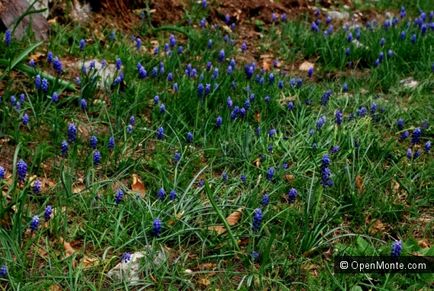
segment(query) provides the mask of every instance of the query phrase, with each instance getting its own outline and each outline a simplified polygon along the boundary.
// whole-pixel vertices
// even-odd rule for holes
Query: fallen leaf
[[[253,163],[258,169],[261,165],[261,161],[260,158],[258,158],[254,160]]]
[[[50,286],[48,290],[51,291],[59,291],[63,290],[62,287],[61,288],[58,284],[54,284]]]
[[[418,243],[419,247],[424,248],[429,248],[430,246],[429,242],[426,240],[419,240]]]
[[[210,285],[211,283],[209,279],[205,277],[201,278],[198,281],[198,282],[201,286],[206,287]]]
[[[382,232],[384,232],[386,228],[384,224],[380,221],[382,220],[376,220],[371,226],[369,229],[369,232],[372,234],[376,234]]]
[[[41,60],[45,59],[45,54],[44,54],[40,52],[36,52],[28,57],[30,58],[28,59],[32,59],[36,62],[40,61]]]
[[[295,180],[295,176],[291,174],[286,174],[285,173],[284,178],[287,182],[293,182]]]
[[[215,268],[216,266],[216,264],[214,263],[204,263],[200,265],[197,268],[201,270],[211,270]]]
[[[259,111],[256,111],[255,114],[255,118],[256,122],[260,122],[261,120],[261,115]]]
[[[226,220],[230,226],[232,226],[238,223],[241,217],[243,208],[238,208],[235,212],[231,213],[226,219]]]
[[[84,256],[81,261],[80,263],[81,265],[84,269],[92,267],[96,265],[98,265],[97,264],[99,260],[98,258],[93,258],[86,256]]]
[[[145,187],[143,183],[140,179],[138,175],[133,173],[132,178],[133,181],[131,186],[132,190],[133,191],[140,194],[141,197],[143,197],[146,191]]]
[[[355,179],[355,184],[357,189],[359,193],[363,192],[364,188],[364,183],[363,178],[359,175],[357,175]]]
[[[214,225],[216,226],[212,226],[208,227],[208,231],[209,230],[217,232],[218,235],[220,235],[226,232],[226,230],[224,226],[220,225]]]
[[[75,249],[73,248],[72,247],[70,243],[65,241],[63,238],[60,238],[60,242],[63,243],[64,249],[66,254],[66,258],[74,254],[75,253]]]
[[[312,67],[314,67],[314,64],[307,61],[303,62],[299,67],[299,70],[302,71],[307,71]]]
[[[72,188],[72,192],[75,194],[77,194],[81,192],[86,188],[84,184],[85,183],[79,182],[75,183],[74,183]]]

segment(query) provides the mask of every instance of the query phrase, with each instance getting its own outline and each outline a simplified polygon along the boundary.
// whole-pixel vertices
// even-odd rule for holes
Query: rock
[[[48,36],[48,25],[47,21],[41,13],[33,14],[24,17],[15,30],[14,35],[15,38],[20,39],[25,35],[29,26],[33,31],[34,35],[37,40],[46,40]],[[0,0],[0,16],[1,20],[5,26],[9,29],[13,28],[17,19],[29,8],[29,3],[25,0],[16,0],[12,1],[8,0]]]
[[[155,252],[153,251],[151,246],[145,246],[145,251],[137,252],[131,254],[131,259],[126,262],[123,261],[119,263],[107,273],[108,277],[114,280],[118,280],[125,281],[129,283],[137,283],[140,279],[143,272],[140,268],[141,266],[140,262],[143,258],[147,257],[149,261],[152,261],[155,266],[160,266],[167,261],[167,255],[163,250]]]
[[[95,68],[97,71],[97,76],[99,76],[98,85],[99,88],[103,88],[106,84],[105,85],[105,81],[110,80],[110,82],[112,82],[114,78],[116,71],[116,66],[113,64],[107,64],[104,68],[103,65],[100,61],[96,60],[90,61],[92,60],[84,62],[81,62],[77,63],[77,68],[81,70],[84,64],[84,67],[85,65],[87,71],[89,71],[89,67],[92,62],[95,62]]]
[[[314,67],[314,64],[307,61],[303,62],[299,67],[299,70],[302,71],[307,71],[312,67]]]
[[[404,85],[402,86],[406,88],[412,89],[416,88],[418,86],[419,82],[415,80],[411,77],[404,79],[400,81],[400,84]]]
[[[40,14],[46,19],[48,18],[49,12],[49,1],[47,0],[37,0],[33,7],[36,10],[46,9],[45,11]],[[32,0],[27,0],[30,6],[34,1]]]
[[[328,16],[332,18],[332,19],[339,20],[345,20],[349,19],[350,16],[348,12],[341,12],[332,10],[328,12]]]

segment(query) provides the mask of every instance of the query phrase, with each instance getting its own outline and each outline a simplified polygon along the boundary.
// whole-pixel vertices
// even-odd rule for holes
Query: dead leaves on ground
[[[132,181],[131,188],[133,192],[140,194],[141,197],[143,198],[145,194],[146,190],[146,189],[143,183],[140,179],[138,175],[137,174],[133,174],[132,177]]]
[[[356,188],[360,194],[361,193],[364,191],[364,181],[362,177],[363,176],[357,175],[355,179],[355,184]]]
[[[84,254],[78,262],[77,259],[79,256],[74,257],[72,263],[72,265],[74,268],[78,266],[84,269],[90,268],[95,266],[99,263],[99,259],[95,257],[90,257],[85,255]],[[62,237],[58,240],[63,246],[64,251],[65,255],[64,254],[64,259],[66,259],[74,255],[79,253],[78,250],[73,247],[70,242],[65,241]]]
[[[237,224],[240,220],[242,215],[243,209],[244,208],[238,208],[238,209],[229,215],[226,219],[226,221],[229,226],[233,226]],[[208,227],[208,231],[209,230],[217,232],[218,235],[220,235],[226,232],[226,229],[224,225],[214,225],[216,226],[212,226]]]

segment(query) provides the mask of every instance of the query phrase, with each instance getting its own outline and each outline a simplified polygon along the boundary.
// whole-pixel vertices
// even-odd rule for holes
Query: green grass
[[[0,107],[0,166],[6,167],[6,179],[0,180],[4,195],[0,199],[0,263],[8,266],[8,275],[0,280],[3,289],[42,290],[57,285],[67,289],[130,289],[128,283],[108,279],[107,272],[118,263],[123,252],[143,251],[148,244],[155,253],[163,249],[168,256],[164,264],[154,264],[152,253],[141,262],[141,280],[133,287],[160,289],[253,288],[296,289],[428,289],[434,277],[428,274],[334,274],[333,255],[390,255],[392,241],[403,240],[403,254],[433,255],[432,240],[433,171],[434,161],[431,153],[425,153],[422,146],[433,137],[433,31],[422,34],[418,28],[400,22],[396,28],[384,29],[381,23],[371,31],[361,28],[360,48],[346,40],[347,34],[336,24],[334,33],[328,36],[310,31],[311,18],[264,27],[262,43],[282,62],[282,70],[272,69],[276,80],[271,84],[266,72],[263,86],[255,80],[262,64],[259,60],[254,76],[247,80],[239,48],[241,41],[236,30],[230,35],[237,45],[223,41],[224,31],[187,26],[154,31],[145,23],[130,33],[139,34],[147,51],[137,51],[130,35],[117,32],[115,41],[109,39],[110,31],[104,31],[105,40],[88,43],[82,52],[79,48],[79,39],[91,37],[83,27],[54,26],[51,38],[36,51],[50,51],[64,61],[64,74],[59,77],[43,57],[34,70],[24,66],[33,50],[31,38],[0,45],[2,96]],[[120,57],[125,81],[113,86],[113,79],[103,80],[106,85],[99,89],[96,71],[80,72],[76,65],[80,60],[105,59],[112,65]],[[321,186],[321,158],[336,144],[341,149],[330,156],[333,187]],[[408,160],[405,154],[415,127],[423,127],[421,142],[412,149],[421,151],[420,158]],[[67,138],[67,126],[72,122],[78,126],[78,140],[69,144],[69,153],[62,158],[59,145]],[[233,120],[226,103],[229,95],[240,109],[253,94],[246,115]],[[239,208],[243,209],[239,220],[220,236],[209,226],[227,225],[225,218]],[[285,69],[304,60],[315,61],[314,77],[308,78],[306,72]],[[34,88],[34,76],[43,72],[52,75],[47,93]],[[92,158],[94,151],[89,145],[90,135],[96,135],[103,162],[95,167]],[[26,183],[18,183],[16,165],[21,158],[29,164]],[[32,175],[53,183],[39,194],[32,192]],[[132,174],[137,174],[147,189],[143,197],[131,190]],[[253,210],[259,207],[264,212],[260,231],[252,231]],[[164,53],[163,47],[172,32],[178,43],[169,56]],[[207,13],[195,6],[185,17],[196,22]],[[399,81],[410,76],[419,82],[416,89],[405,88]],[[163,224],[160,236],[152,236],[152,221],[160,218]],[[41,225],[35,233],[28,230],[33,215],[40,215]],[[11,96],[18,98],[22,92],[26,100],[17,111],[10,103]],[[198,83],[211,84],[210,94],[198,97]],[[285,196],[292,187],[299,191],[295,203],[288,203]],[[47,204],[55,209],[53,217],[46,224],[43,218]],[[147,79],[139,79],[136,65],[142,63],[148,74]],[[191,78],[184,74],[188,63],[197,69],[197,77]],[[344,121],[340,127],[334,122],[337,108],[344,112]],[[160,55],[152,55],[150,40],[159,40]],[[67,258],[62,240],[71,243],[76,251]],[[122,202],[116,205],[114,196],[117,188],[126,192]],[[290,80],[296,76],[304,78],[302,87],[291,87]],[[327,105],[320,105],[322,96],[329,88],[333,92]],[[59,79],[72,82],[79,73],[81,83],[73,89]],[[152,69],[164,63],[164,73],[152,78]],[[232,75],[226,72],[231,57],[238,61]],[[326,117],[326,124],[319,130],[315,126],[320,115]],[[157,95],[166,108],[164,114],[152,99]],[[270,205],[262,207],[261,201],[264,192],[270,195]],[[385,55],[383,62],[376,68],[374,62],[381,50]],[[107,147],[109,136],[114,136],[116,144],[112,152]],[[220,64],[217,60],[220,49],[225,49],[226,60]],[[401,117],[405,120],[404,130],[397,130],[396,120]],[[269,167],[276,169],[273,181],[266,180]],[[162,201],[157,198],[157,190],[165,188],[166,198]],[[164,127],[164,139],[156,139],[156,129]],[[136,121],[131,134],[127,128],[131,115]],[[89,267],[82,263],[87,256],[97,261]],[[58,104],[50,101],[54,91],[61,95]],[[411,136],[402,142],[398,138],[407,129]],[[31,117],[28,126],[21,123],[25,112]],[[81,98],[87,99],[87,111],[80,110]],[[219,115],[224,120],[220,129],[214,126]],[[168,196],[173,188],[178,197],[170,202]],[[368,111],[362,118],[356,113],[363,106]],[[288,99],[294,100],[294,110],[287,110]],[[253,250],[261,255],[255,263],[251,257]],[[399,36],[403,28],[408,31],[404,42]],[[193,142],[187,143],[186,133],[193,132]],[[349,93],[341,92],[344,81],[348,83]],[[214,67],[219,69],[218,78],[212,79]],[[173,72],[174,81],[167,81],[167,72]],[[409,42],[412,33],[417,35],[416,44]],[[278,133],[271,138],[267,132],[274,128]],[[11,69],[10,60],[17,60],[19,65]],[[206,71],[207,61],[213,62],[213,69]],[[174,161],[175,152],[182,154],[179,162]],[[386,41],[383,49],[378,42],[383,36]],[[345,55],[345,47],[351,47],[350,57]],[[212,48],[207,48],[208,39],[214,39]],[[386,56],[389,48],[395,52],[393,57]],[[373,103],[378,104],[375,112],[369,111]],[[176,81],[179,92],[171,89]],[[185,52],[176,53],[180,44]],[[279,80],[283,81],[283,89],[277,86]],[[227,172],[227,182],[221,177]]]

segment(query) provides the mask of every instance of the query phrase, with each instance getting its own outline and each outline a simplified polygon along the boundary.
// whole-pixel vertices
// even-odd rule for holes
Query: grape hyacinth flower
[[[348,93],[348,85],[346,82],[343,84],[342,91],[346,93],[347,91]]]
[[[173,159],[175,162],[179,162],[181,158],[181,155],[177,150],[174,155]]]
[[[429,153],[431,149],[431,141],[427,141],[424,146],[424,149],[426,153]]]
[[[25,179],[27,174],[27,170],[28,168],[26,162],[24,160],[20,159],[17,164],[17,169],[18,181],[20,182],[24,182]]]
[[[41,85],[42,81],[41,77],[38,73],[38,75],[36,75],[35,80],[35,87],[37,90],[41,89]]]
[[[417,38],[416,34],[413,34],[410,39],[411,43],[414,44],[416,43]]]
[[[8,30],[6,30],[4,40],[6,46],[9,46],[11,42],[12,34],[11,36],[11,32],[8,28]]]
[[[86,45],[86,41],[83,39],[81,39],[79,43],[79,47],[80,51],[83,51]]]
[[[91,136],[89,140],[89,144],[92,149],[96,149],[98,141],[97,137],[93,135],[94,136]]]
[[[274,167],[270,167],[267,171],[267,176],[266,174],[267,180],[272,181],[273,177],[275,173],[275,171]]]
[[[166,111],[166,107],[164,103],[161,103],[159,108],[159,112],[161,113],[165,113]]]
[[[131,261],[132,257],[132,255],[128,252],[126,252],[122,254],[121,258],[121,262],[125,264]]]
[[[333,181],[331,178],[331,171],[329,168],[330,162],[331,162],[329,157],[326,153],[322,158],[321,163],[322,161],[321,170],[321,183],[323,187],[329,187],[333,186]]]
[[[47,63],[50,64],[53,62],[53,53],[50,51],[48,51],[47,56]]]
[[[97,149],[95,152],[94,150],[93,157],[93,163],[96,167],[97,166],[101,163],[101,154]]]
[[[51,101],[54,103],[57,103],[59,100],[59,96],[57,92],[54,92],[51,97]]]
[[[401,255],[402,249],[402,241],[400,240],[396,240],[398,241],[394,241],[391,248],[391,256],[393,257],[397,257]]]
[[[421,129],[420,128],[416,128],[413,130],[411,142],[413,144],[418,144],[420,140],[421,133]]]
[[[77,128],[74,123],[70,123],[69,125],[68,123],[68,140],[71,144],[72,143],[77,139]]]
[[[405,131],[401,134],[400,139],[402,141],[409,137],[410,134],[409,131]]]
[[[339,145],[336,145],[332,147],[330,151],[331,154],[333,154],[337,153],[340,149]]]
[[[157,139],[162,140],[164,137],[164,129],[163,127],[159,127],[156,132],[156,135]]]
[[[222,117],[220,116],[218,116],[216,120],[216,126],[215,124],[216,128],[220,128],[222,124]]]
[[[412,150],[411,148],[408,148],[406,152],[406,155],[409,160],[411,160],[413,155]]]
[[[114,149],[115,145],[115,140],[113,136],[111,136],[108,141],[108,145],[107,146],[110,151],[112,151]]]
[[[186,139],[188,143],[191,143],[193,140],[193,133],[192,132],[188,132],[186,136]]]
[[[3,278],[7,276],[8,272],[7,266],[6,265],[2,265],[0,268],[0,278]]]
[[[140,50],[141,46],[142,46],[142,42],[140,38],[138,36],[135,41],[136,43],[136,49],[139,50]]]
[[[254,251],[251,251],[253,252],[249,255],[251,256],[253,262],[258,262],[260,258],[260,254],[258,252]]]
[[[401,130],[404,128],[405,123],[403,118],[399,118],[396,123],[398,129]]]
[[[61,144],[61,152],[62,156],[66,156],[67,155],[69,146],[67,141],[65,140],[63,140]]]
[[[4,167],[0,166],[0,181],[5,178],[5,171]]]
[[[41,84],[40,88],[41,88],[43,92],[47,92],[48,90],[49,84],[47,79],[43,78],[41,82]]]
[[[160,188],[157,192],[157,196],[160,200],[164,200],[165,196],[166,196],[166,192],[165,192],[164,188]]]
[[[62,74],[63,70],[63,66],[62,63],[58,57],[55,57],[53,60],[53,67],[57,73],[58,75]]]
[[[417,149],[413,156],[413,159],[417,159],[421,154],[421,153],[420,149]]]
[[[34,217],[33,215],[30,225],[31,230],[34,232],[39,228],[39,216],[35,215]]]
[[[87,109],[87,103],[86,99],[82,98],[80,101],[80,108],[84,111],[88,110]]]
[[[33,184],[32,190],[34,194],[39,194],[41,192],[42,184],[40,180],[38,179],[36,179]]]
[[[50,220],[53,212],[53,209],[51,205],[47,205],[44,211],[44,217],[45,221],[46,221]]]
[[[298,194],[297,190],[295,188],[291,188],[289,192],[288,193],[288,203],[292,204],[293,203],[294,203],[296,198]]]
[[[264,207],[268,205],[270,200],[269,195],[268,193],[265,193],[262,198],[261,203]]]
[[[317,129],[320,130],[324,125],[326,121],[326,117],[324,115],[322,116],[317,120],[316,125]]]
[[[307,71],[309,79],[310,78],[313,76],[314,68],[315,67],[309,67],[308,71]]]
[[[247,177],[245,175],[241,175],[240,177],[241,181],[245,184],[247,180]]]
[[[116,58],[116,64],[115,62],[116,66],[116,68],[119,72],[121,70],[122,62],[123,61],[119,58]]]
[[[335,119],[336,123],[338,126],[342,124],[343,118],[343,112],[340,110],[336,110],[335,115]]]
[[[159,218],[155,218],[157,219],[154,219],[152,229],[153,235],[158,237],[160,234],[162,226],[161,220]]]
[[[271,138],[277,134],[277,130],[273,128],[271,129],[270,129],[268,134],[270,138]]]
[[[254,211],[253,217],[253,221],[252,226],[253,231],[258,231],[260,228],[263,217],[262,210],[260,208],[256,208]]]
[[[29,122],[29,115],[26,113],[25,113],[22,118],[22,122],[24,126],[27,126]]]
[[[177,195],[176,191],[174,189],[170,191],[169,195],[169,199],[172,201],[176,199],[176,195]]]
[[[223,62],[225,58],[225,52],[222,48],[222,50],[220,50],[218,56],[218,60],[219,62]]]
[[[115,194],[115,204],[118,205],[122,200],[124,196],[124,193],[122,189],[118,189]]]

